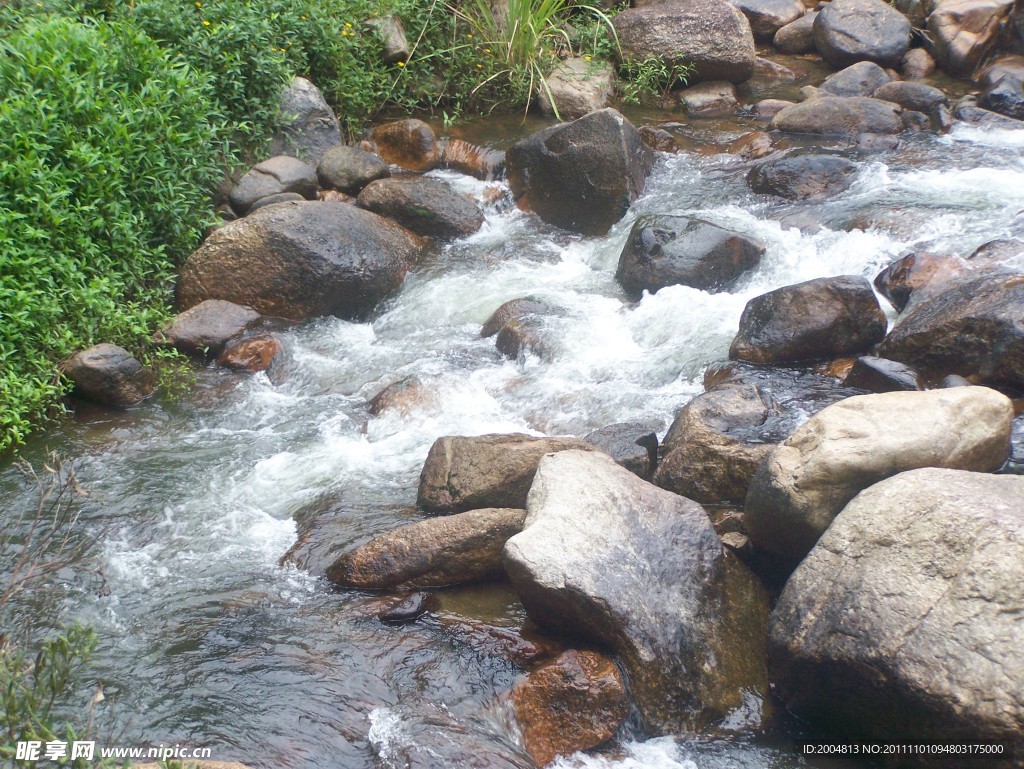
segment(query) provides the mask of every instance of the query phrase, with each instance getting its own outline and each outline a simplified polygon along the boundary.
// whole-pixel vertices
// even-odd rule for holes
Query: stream
[[[335,590],[309,570],[281,560],[310,520],[330,537],[318,560],[414,519],[419,468],[438,435],[504,432],[580,436],[614,422],[645,421],[668,427],[677,409],[701,391],[704,368],[724,358],[746,301],[769,290],[820,276],[858,274],[872,278],[894,258],[912,250],[967,253],[995,237],[1024,236],[1024,132],[987,132],[959,124],[950,135],[908,135],[896,149],[857,154],[861,172],[851,189],[823,203],[796,203],[754,196],[745,185],[743,161],[712,150],[751,128],[737,120],[689,126],[690,151],[658,158],[643,195],[605,238],[585,238],[560,231],[504,201],[487,205],[484,228],[437,251],[366,324],[326,318],[281,330],[289,359],[274,378],[203,368],[193,391],[177,402],[157,399],[122,413],[84,408],[75,418],[32,439],[21,456],[38,464],[51,449],[72,460],[85,489],[82,522],[101,534],[98,575],[24,597],[20,612],[49,610],[58,620],[90,623],[101,639],[89,676],[104,683],[105,699],[97,715],[100,744],[210,746],[213,759],[237,760],[257,769],[400,769],[404,748],[421,743],[443,722],[454,740],[511,745],[517,739],[502,694],[521,671],[453,618],[518,630],[527,618],[515,595],[504,585],[443,590],[439,612],[400,628],[378,622],[371,594]],[[766,257],[732,293],[711,294],[678,285],[631,303],[613,278],[618,256],[633,220],[646,213],[694,214],[764,241]],[[559,760],[561,769],[764,769],[815,765],[794,754],[792,724],[758,737],[647,739],[628,723],[612,748]],[[566,310],[551,322],[552,356],[508,361],[478,330],[500,303],[529,294]],[[367,403],[382,387],[410,375],[426,383],[432,396],[418,408],[370,416]],[[516,116],[457,127],[460,137],[499,149],[542,125]],[[0,500],[9,513],[30,509],[37,499],[11,465],[0,469]],[[495,183],[437,170],[459,191],[482,198]]]

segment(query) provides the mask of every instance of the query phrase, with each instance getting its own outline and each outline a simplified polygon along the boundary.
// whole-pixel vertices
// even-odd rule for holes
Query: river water
[[[28,597],[23,617],[46,601],[63,621],[82,620],[96,628],[101,640],[91,675],[104,683],[106,699],[97,714],[101,744],[210,746],[215,758],[239,760],[259,769],[402,767],[405,748],[429,741],[441,722],[455,740],[511,745],[516,739],[502,695],[520,671],[452,617],[517,629],[526,619],[514,596],[503,586],[445,591],[438,616],[399,628],[375,619],[372,595],[334,591],[312,571],[279,561],[311,519],[329,528],[331,549],[339,550],[415,518],[417,476],[430,444],[440,435],[509,432],[582,435],[609,423],[642,419],[667,427],[677,409],[700,391],[704,367],[724,358],[746,300],[777,287],[820,276],[858,274],[872,277],[892,259],[912,249],[968,253],[988,239],[1024,234],[1024,133],[988,133],[960,125],[950,136],[911,136],[895,150],[860,155],[861,171],[852,189],[825,203],[792,203],[755,197],[746,189],[740,160],[706,151],[659,157],[644,194],[606,238],[583,238],[558,231],[507,204],[488,205],[483,230],[440,251],[366,324],[326,318],[280,332],[290,356],[280,378],[202,369],[195,390],[178,403],[158,400],[120,414],[86,409],[70,422],[32,440],[23,456],[38,462],[48,447],[74,460],[87,491],[82,520],[102,533],[98,576]],[[644,213],[694,214],[760,238],[768,247],[763,263],[733,293],[709,294],[683,287],[668,288],[633,304],[612,277],[630,222]],[[564,758],[559,766],[609,769],[778,768],[805,765],[791,752],[791,731],[735,740],[647,739],[626,727],[617,746],[601,755]],[[477,332],[501,302],[525,295],[545,298],[567,311],[551,324],[551,359],[506,360]],[[367,401],[385,385],[414,374],[427,384],[433,398],[408,413],[368,414]],[[0,500],[10,513],[33,505],[33,494],[10,466],[0,471]],[[536,126],[494,126],[464,127],[463,136],[498,146]],[[727,140],[745,130],[739,124],[709,124],[692,141]],[[482,196],[492,184],[447,172],[434,172],[466,193]]]

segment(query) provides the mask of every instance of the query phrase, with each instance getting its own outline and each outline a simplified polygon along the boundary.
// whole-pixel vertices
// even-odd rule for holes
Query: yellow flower
[[[397,64],[399,67],[403,67],[405,66],[405,62],[398,61]]]
[[[473,38],[473,34],[467,33],[466,36],[468,38]]]
[[[486,48],[485,51],[487,53],[492,53],[492,50],[490,48]]]
[[[348,28],[352,28],[353,25],[349,22],[345,22],[345,27]]]
[[[196,0],[195,5],[197,8],[201,8],[202,7],[202,3],[198,0]]]
[[[584,57],[585,61],[591,61],[592,57],[588,55]]]
[[[202,24],[205,26],[210,26],[211,22],[207,20],[203,20]]]
[[[482,65],[481,64],[477,64],[476,66],[478,69],[482,69]]]

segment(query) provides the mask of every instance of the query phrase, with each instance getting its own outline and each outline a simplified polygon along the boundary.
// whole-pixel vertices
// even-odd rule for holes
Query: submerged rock
[[[603,109],[567,124],[552,126],[513,145],[505,154],[509,184],[515,196],[545,221],[561,228],[588,235],[603,235],[618,221],[643,190],[654,157],[631,122],[613,109]]]
[[[454,191],[447,183],[437,179],[418,177],[380,179],[369,184],[358,194],[357,203],[360,207],[396,221],[404,227],[419,235],[437,238],[456,238],[469,235],[480,229],[484,221],[483,214],[476,204]]]
[[[771,668],[781,696],[793,713],[819,723],[843,724],[844,740],[853,735],[890,741],[1019,740],[1024,731],[1024,572],[1024,478],[935,469],[920,469],[898,475],[868,488],[849,503],[789,580],[772,615],[770,627]]]
[[[258,164],[244,174],[228,195],[230,204],[236,215],[245,216],[260,199],[287,193],[294,193],[311,200],[316,200],[318,189],[318,182],[315,168],[293,157],[281,155],[269,159]]]
[[[202,302],[179,314],[165,327],[154,335],[154,341],[163,346],[170,347],[189,355],[216,357],[222,352],[229,341],[239,336],[259,322],[262,317],[252,308],[217,299],[210,299]]]
[[[859,276],[840,276],[832,278],[821,278],[777,289],[750,300],[742,313],[737,334],[730,347],[729,357],[760,364],[839,357],[868,350],[885,336],[887,321],[867,280]]]
[[[503,575],[501,552],[507,539],[522,529],[525,511],[520,509],[480,509],[453,515],[443,516],[409,524],[388,532],[343,554],[325,572],[329,580],[341,586],[370,589],[435,587],[500,579]]]
[[[524,746],[539,767],[544,767],[558,757],[597,747],[612,738],[629,713],[630,704],[624,681],[613,661],[595,652],[568,650],[555,659],[538,667],[516,682],[512,690],[512,700],[517,722],[522,729]]]
[[[391,603],[378,614],[378,618],[385,624],[404,624],[415,621],[429,612],[436,611],[440,603],[436,594],[432,593],[417,592],[401,598]]]
[[[103,405],[121,408],[135,405],[151,395],[155,388],[155,378],[150,370],[145,367],[125,349],[109,343],[101,343],[76,354],[63,364],[61,371],[74,385],[76,394]]]
[[[882,0],[833,0],[822,8],[814,22],[814,36],[817,49],[824,59],[835,67],[845,67],[860,61],[872,61],[885,66],[897,66],[909,48],[911,32],[911,24],[904,15]]]
[[[795,153],[766,161],[756,166],[748,173],[747,182],[755,193],[774,195],[793,200],[820,200],[848,189],[859,168],[853,161],[835,155]]]
[[[371,134],[371,139],[376,147],[377,154],[388,163],[416,173],[425,173],[437,167],[441,158],[441,149],[434,131],[425,123],[417,119],[407,119],[389,123],[376,127]]]
[[[540,316],[557,313],[558,309],[544,301],[527,297],[507,301],[497,308],[483,325],[480,332],[482,338],[493,336],[499,332],[510,321],[535,315]]]
[[[296,76],[282,95],[279,110],[279,115],[271,145],[273,155],[293,155],[314,166],[328,149],[343,142],[339,122],[334,112],[327,103],[321,91],[310,80]]]
[[[490,507],[504,507],[523,508],[540,460],[546,454],[570,449],[593,450],[591,445],[579,439],[536,437],[520,434],[492,434],[477,436],[449,436],[438,438],[431,447],[421,473],[417,501],[418,505],[428,512],[447,513]]]
[[[696,69],[694,80],[725,80],[735,83],[744,82],[752,75],[756,57],[753,35],[748,20],[738,9],[724,0],[680,0],[670,3],[661,3],[626,9],[613,17],[613,25],[625,61],[642,61],[655,56],[668,65],[693,65]]]
[[[531,618],[547,627],[604,644],[623,662],[644,729],[661,734],[693,730],[723,718],[742,704],[744,692],[765,692],[766,679],[762,661],[766,596],[754,577],[724,549],[705,511],[696,503],[646,483],[603,454],[565,451],[543,458],[530,491],[525,530],[508,541],[505,551],[505,567]]]
[[[698,219],[678,216],[646,216],[637,220],[620,255],[615,279],[632,295],[639,296],[644,290],[653,293],[669,285],[685,285],[714,293],[730,289],[748,271],[758,265],[766,249],[762,243],[746,236]]]
[[[755,545],[795,563],[805,556],[842,508],[863,489],[897,473],[923,467],[941,467],[989,472],[998,469],[1008,457],[1013,408],[1009,399],[990,388],[964,387],[923,392],[892,392],[851,397],[821,411],[774,449],[755,475],[746,498],[745,511],[748,534]]]
[[[231,222],[214,232],[184,263],[178,285],[178,305],[187,309],[207,299],[222,299],[251,307],[262,314],[299,320],[325,315],[353,318],[364,317],[401,284],[407,272],[421,260],[424,242],[393,222],[350,205],[319,201],[282,204],[264,208],[241,220]]]

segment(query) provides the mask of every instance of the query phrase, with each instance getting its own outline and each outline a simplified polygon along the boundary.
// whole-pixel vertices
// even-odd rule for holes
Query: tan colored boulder
[[[970,76],[997,42],[1001,22],[1010,12],[1014,4],[1013,0],[943,0],[928,17],[928,29],[934,40],[934,52],[938,65],[950,74]]]
[[[556,107],[561,120],[572,120],[608,106],[614,94],[615,75],[611,65],[602,62],[590,61],[577,57],[564,60],[557,65],[537,89],[538,104],[544,114],[553,115]]]

